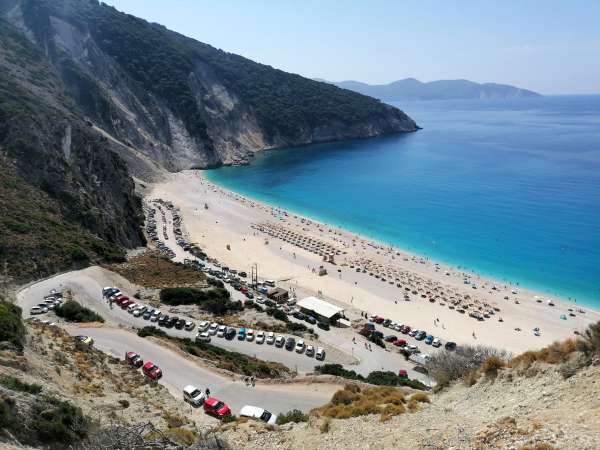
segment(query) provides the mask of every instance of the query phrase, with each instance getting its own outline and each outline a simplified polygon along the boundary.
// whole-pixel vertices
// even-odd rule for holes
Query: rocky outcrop
[[[0,14],[19,29],[44,52],[56,70],[69,93],[83,113],[95,126],[171,171],[199,167],[208,167],[247,158],[250,153],[264,149],[356,138],[366,138],[390,133],[414,131],[419,127],[400,110],[356,93],[280,71],[222,51],[120,12],[94,0],[0,0]]]

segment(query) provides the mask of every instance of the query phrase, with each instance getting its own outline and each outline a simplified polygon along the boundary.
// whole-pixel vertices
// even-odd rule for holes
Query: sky
[[[103,0],[120,10],[166,26],[175,31],[222,49],[283,70],[312,78],[322,78],[332,81],[355,80],[377,85],[412,76],[422,81],[464,78],[479,82],[506,83],[548,94],[573,94],[600,93],[600,0],[505,0],[501,1],[361,0]]]

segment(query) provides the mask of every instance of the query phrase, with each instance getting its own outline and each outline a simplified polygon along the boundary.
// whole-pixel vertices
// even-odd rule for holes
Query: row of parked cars
[[[208,388],[204,390],[192,385],[186,385],[183,389],[183,400],[194,407],[202,407],[205,413],[210,415],[219,419],[223,419],[231,414],[231,408],[224,402],[215,397],[210,396],[210,392]],[[163,375],[162,369],[149,360],[145,362],[139,354],[129,350],[125,355],[125,361],[131,366],[136,369],[141,368],[143,375],[154,381],[159,380]],[[262,408],[246,405],[240,411],[241,416],[256,418],[270,424],[276,424],[277,416]]]
[[[44,296],[44,301],[34,306],[30,310],[30,315],[37,315],[46,313],[62,303],[63,299],[62,293],[52,290],[48,295]]]
[[[148,236],[161,253],[165,254],[168,258],[174,258],[175,254],[159,237],[156,225],[156,208],[149,207],[147,211],[146,232]],[[168,236],[166,233],[166,227],[163,230],[163,239],[168,241]],[[166,223],[166,219],[163,210],[161,212],[163,223]]]
[[[321,361],[325,359],[325,350],[321,347],[307,346],[302,338],[298,342],[292,337],[285,338],[282,334],[277,336],[272,332],[256,331],[242,327],[238,329],[202,320],[198,325],[195,341],[207,343],[211,342],[211,336],[233,340],[236,336],[239,341],[253,341],[260,344],[274,345],[279,348],[284,347],[288,350],[293,350],[300,354],[304,353]],[[135,302],[121,292],[117,287],[105,287],[102,292],[103,296],[116,304],[136,317],[156,323],[160,326],[167,328],[174,328],[191,332],[196,328],[196,324],[191,321],[164,314],[158,310]]]
[[[312,345],[307,345],[303,339],[300,339],[296,342],[295,338],[291,337],[286,338],[282,335],[276,335],[272,332],[256,331],[245,327],[235,328],[219,324],[215,322],[211,323],[204,321],[198,324],[198,330],[195,341],[207,343],[211,341],[211,336],[232,340],[237,337],[238,341],[253,341],[260,345],[262,344],[273,345],[279,348],[285,348],[290,351],[294,351],[300,354],[304,353],[309,357],[314,357],[321,361],[325,359],[325,350],[321,347],[316,348]]]
[[[394,330],[412,337],[418,341],[424,341],[425,344],[435,347],[439,347],[443,344],[440,339],[430,334],[423,330],[413,329],[408,325],[395,322],[376,315],[369,316],[369,321],[373,324],[380,324],[384,327]],[[402,347],[406,347],[406,340],[399,338],[394,335],[385,335],[379,331],[374,333],[379,333],[380,337],[387,342],[390,342],[397,346]],[[454,350],[456,347],[456,343],[452,342],[446,342],[445,347],[448,350]]]

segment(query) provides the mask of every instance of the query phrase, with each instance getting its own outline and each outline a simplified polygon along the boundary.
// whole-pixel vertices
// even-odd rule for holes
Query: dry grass
[[[347,418],[373,414],[381,414],[381,420],[385,421],[394,416],[402,414],[406,411],[406,405],[407,401],[402,391],[393,387],[375,387],[362,389],[356,385],[346,385],[344,389],[336,392],[329,403],[315,410],[316,414],[328,418]],[[429,401],[429,398],[425,395],[416,394],[417,398],[414,403]]]
[[[479,370],[487,377],[491,377],[494,378],[498,375],[498,371],[506,366],[506,362],[502,359],[497,356],[491,356],[485,360],[482,364]]]
[[[169,428],[166,432],[167,437],[175,442],[186,446],[190,446],[197,441],[197,435],[193,431],[183,428]]]
[[[150,288],[157,289],[172,287],[208,287],[204,274],[190,267],[180,264],[175,263],[166,258],[161,257],[158,252],[151,251],[147,251],[139,255],[134,256],[124,263],[105,266],[110,270],[115,271],[133,283]]]
[[[527,351],[513,358],[510,362],[510,366],[514,368],[519,368],[528,369],[536,362],[540,362],[550,364],[558,364],[567,362],[573,353],[583,349],[583,345],[582,341],[571,339],[554,343],[538,351]]]
[[[518,450],[555,450],[556,448],[552,445],[551,444],[542,442],[543,443],[538,443],[531,445],[527,445],[523,446]]]
[[[330,429],[331,422],[331,418],[330,417],[326,417],[323,421],[320,426],[320,429],[321,433],[328,433]]]

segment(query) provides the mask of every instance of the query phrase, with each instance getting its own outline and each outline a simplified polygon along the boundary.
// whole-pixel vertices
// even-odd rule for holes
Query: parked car
[[[199,406],[203,404],[206,398],[205,392],[191,385],[188,385],[183,388],[183,396],[184,400],[194,406]]]
[[[42,314],[48,311],[48,308],[46,307],[35,306],[30,309],[30,314],[33,315]]]
[[[308,345],[305,352],[306,356],[313,357],[315,353],[315,351],[314,346],[310,345]]]
[[[445,345],[445,349],[451,351],[456,349],[456,345],[457,346],[455,342],[447,342]]]
[[[277,419],[277,415],[273,414],[266,410],[262,408],[254,406],[246,405],[240,411],[239,415],[243,417],[255,418],[272,425],[276,424]]]
[[[285,338],[283,337],[284,336],[278,335],[275,340],[275,346],[280,348],[284,346],[285,342]]]
[[[168,328],[173,328],[179,319],[178,317],[171,317],[166,321],[165,326]]]
[[[238,333],[238,340],[245,340],[246,338],[246,330],[244,327],[240,327]]]
[[[175,328],[180,330],[184,328],[185,326],[186,321],[184,319],[180,319],[175,322]]]
[[[208,332],[204,331],[205,332],[198,332],[196,336],[196,341],[199,342],[209,343],[211,340],[211,338]]]
[[[439,338],[434,338],[432,344],[433,347],[437,347],[436,348],[441,346],[441,342]]]
[[[216,335],[219,326],[216,322],[212,322],[214,323],[211,323],[208,329],[208,333],[211,335]]]
[[[296,344],[295,339],[291,337],[288,337],[285,343],[285,348],[290,351],[293,350]]]
[[[246,340],[248,341],[252,341],[254,338],[254,330],[252,329],[247,329],[246,334]]]
[[[92,346],[94,342],[94,340],[90,337],[82,335],[79,335],[75,336],[75,339],[84,344],[90,346]]]
[[[305,349],[305,345],[304,340],[301,339],[296,343],[295,350],[298,353],[303,353]]]
[[[391,324],[391,320],[389,319],[385,319],[382,323],[383,326],[387,328],[389,328],[390,324]]]
[[[221,337],[220,338],[224,337],[226,330],[227,332],[227,327],[224,325],[220,325],[218,328],[217,333],[217,337]]]
[[[151,317],[154,311],[152,308],[152,310],[148,309],[142,314],[142,318],[145,320],[150,320]]]
[[[233,340],[236,335],[236,329],[231,327],[229,327],[225,333],[224,337],[228,340]]]
[[[161,315],[158,320],[158,325],[161,326],[165,326],[166,322],[171,318],[167,315]]]
[[[318,328],[325,330],[329,330],[330,328],[330,327],[329,323],[325,322],[318,321],[320,322],[317,323]]]
[[[229,415],[230,415],[231,411],[228,405],[221,401],[213,397],[209,397],[205,399],[203,406],[206,413],[218,418],[222,419]]]
[[[140,368],[143,364],[143,360],[139,354],[129,351],[131,352],[126,352],[125,356],[125,360],[132,366],[136,368]]]
[[[294,318],[295,318],[299,320],[305,320],[306,317],[307,316],[299,311],[297,311],[292,314]]]
[[[190,321],[186,321],[184,327],[186,331],[192,331],[195,327],[195,323]]]
[[[265,335],[263,331],[258,331],[256,335],[256,343],[259,344],[263,344],[265,340]]]
[[[375,323],[380,324],[382,324],[383,323],[385,319],[381,317],[377,317],[376,316]]]
[[[198,328],[199,331],[205,331],[209,328],[210,324],[210,323],[206,321],[203,321],[199,323]]]
[[[270,345],[274,344],[275,340],[275,336],[273,332],[268,332],[266,338],[266,343]]]
[[[406,370],[402,370],[401,368],[398,373],[398,377],[402,379],[408,379],[408,374]]]
[[[305,321],[313,325],[317,323],[317,321],[315,317],[308,315],[307,315],[305,319]]]
[[[387,342],[393,342],[397,340],[397,337],[394,335],[387,335],[389,336],[385,336],[384,340]]]
[[[403,347],[407,345],[407,344],[406,340],[402,339],[398,339],[392,343],[394,344],[392,345],[399,347]]]
[[[435,338],[431,335],[427,335],[424,341],[426,345],[431,345],[434,339]]]
[[[162,370],[156,365],[149,361],[148,361],[142,366],[142,370],[143,374],[153,380],[157,380],[161,378],[163,374],[162,375]]]
[[[159,310],[155,310],[152,314],[150,318],[150,321],[153,322],[157,322],[161,316],[162,314]]]
[[[317,347],[315,357],[317,360],[321,360],[321,361],[325,359],[325,352],[323,348],[321,347]]]

